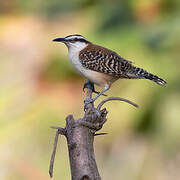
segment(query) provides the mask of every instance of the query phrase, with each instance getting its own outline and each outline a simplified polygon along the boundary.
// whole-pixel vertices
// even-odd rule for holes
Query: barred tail
[[[150,73],[149,73],[145,70],[140,68],[134,67],[134,72],[138,79],[139,77],[140,79],[143,78],[148,79],[152,81],[153,81],[159,85],[164,86],[168,85],[167,84],[167,82],[159,77]]]
[[[167,85],[167,82],[166,81],[162,79],[157,76],[150,73],[148,73],[144,75],[144,78],[151,80],[158,84],[158,85],[165,86]]]

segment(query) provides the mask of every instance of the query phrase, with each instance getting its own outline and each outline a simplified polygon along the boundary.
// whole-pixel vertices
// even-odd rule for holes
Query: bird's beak
[[[60,42],[65,42],[66,41],[65,38],[55,38],[57,39],[53,39],[53,41]]]

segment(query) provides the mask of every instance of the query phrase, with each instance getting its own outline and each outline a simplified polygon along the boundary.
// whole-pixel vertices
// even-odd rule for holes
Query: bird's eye
[[[79,39],[77,38],[73,39],[76,41]]]

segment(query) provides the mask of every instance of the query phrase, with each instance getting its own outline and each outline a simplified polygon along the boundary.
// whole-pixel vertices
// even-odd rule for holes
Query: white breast
[[[84,75],[85,68],[83,67],[80,61],[79,56],[79,52],[87,46],[87,44],[83,43],[76,44],[79,42],[75,43],[75,44],[68,47],[68,54],[69,60],[70,60],[72,64],[76,69],[77,70],[82,74]]]

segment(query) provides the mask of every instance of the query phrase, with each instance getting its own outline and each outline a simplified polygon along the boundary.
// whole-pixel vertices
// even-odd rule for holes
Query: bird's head
[[[90,42],[87,40],[81,35],[76,34],[74,35],[69,35],[64,38],[57,38],[52,41],[60,42],[64,43],[70,50],[70,48],[75,49],[73,48],[81,50],[82,49],[86,47]]]

